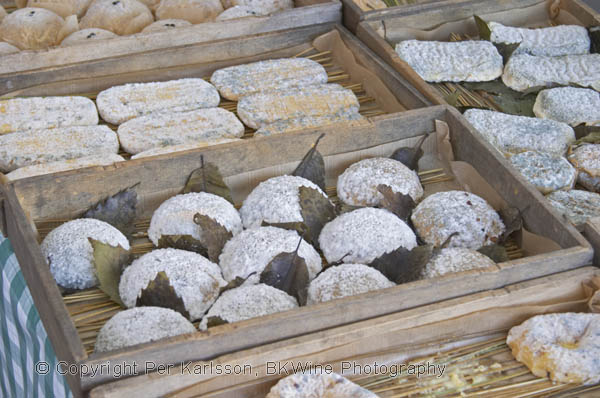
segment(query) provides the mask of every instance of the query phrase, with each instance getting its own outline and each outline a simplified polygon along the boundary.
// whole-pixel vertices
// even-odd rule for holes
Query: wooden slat
[[[600,266],[600,217],[596,217],[598,218],[589,219],[584,227],[584,234],[587,239],[595,249],[594,263],[596,266]]]
[[[595,267],[586,267],[576,270],[510,286],[506,288],[467,296],[333,329],[219,357],[212,364],[250,364],[254,373],[246,376],[219,376],[212,374],[195,375],[183,374],[176,368],[170,375],[161,375],[154,373],[107,384],[93,389],[90,393],[90,398],[121,398],[137,394],[147,397],[158,397],[169,392],[182,391],[177,397],[184,397],[199,393],[206,394],[224,389],[228,389],[218,397],[227,398],[246,396],[259,396],[256,391],[263,391],[260,384],[272,385],[278,376],[266,376],[265,365],[268,361],[276,363],[291,361],[335,364],[342,360],[351,360],[363,357],[377,358],[378,354],[393,349],[409,354],[423,347],[460,336],[469,337],[503,331],[537,313],[540,309],[539,304],[545,305],[551,302],[571,302],[582,299],[581,283],[600,273]],[[582,311],[585,307],[584,303],[553,306],[554,311]],[[239,387],[249,381],[250,387],[243,392]],[[493,315],[485,316],[481,311],[493,311]],[[195,384],[194,389],[184,389]]]
[[[4,198],[3,202],[7,235],[21,266],[21,270],[47,333],[52,343],[53,348],[58,358],[72,364],[86,357],[83,347],[65,306],[60,293],[39,246],[36,244],[37,240],[26,217],[22,211],[12,187],[3,176],[0,186]],[[69,386],[76,396],[82,393],[78,375],[71,374],[66,376]]]
[[[59,47],[42,51],[29,51],[3,56],[0,65],[0,75],[13,74],[37,69],[48,68],[88,61],[156,50],[185,46],[195,43],[202,42],[215,41],[237,37],[242,38],[257,34],[311,25],[341,22],[341,3],[336,0],[327,1],[319,0],[296,1],[297,8],[282,11],[270,16],[204,23],[169,31],[135,35],[66,47]]]

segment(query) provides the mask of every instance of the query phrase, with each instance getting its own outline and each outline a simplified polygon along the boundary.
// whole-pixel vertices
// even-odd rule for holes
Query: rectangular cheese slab
[[[238,116],[247,126],[257,129],[280,120],[294,119],[313,116],[337,115],[350,112],[358,112],[360,106],[358,100],[352,91],[336,84],[326,84],[292,89],[263,92],[244,97],[238,102],[237,108]]]
[[[438,42],[432,41],[404,40],[396,45],[395,50],[399,57],[409,65],[424,80],[428,82],[442,82],[446,81],[457,82],[465,81],[472,82],[491,81],[501,76],[503,68],[503,59],[492,42],[484,41]]]
[[[347,126],[356,126],[367,122],[366,118],[356,112],[349,112],[330,115],[308,116],[284,120],[280,120],[265,126],[256,131],[254,137],[285,133],[298,130],[323,126],[339,123],[343,123]]]
[[[234,114],[221,108],[208,108],[188,112],[172,113],[162,113],[150,115],[133,119],[119,126],[118,133],[122,148],[129,153],[136,154],[153,148],[185,144],[191,144],[225,138],[240,138],[244,132],[244,127]]]
[[[328,77],[324,67],[318,63],[307,58],[283,58],[285,59],[266,60],[248,64],[233,66],[217,70],[212,75],[210,80],[217,88],[223,97],[237,102],[241,97],[262,91],[281,89],[327,83]]]
[[[571,55],[559,57],[532,56],[527,54],[520,54],[510,58],[505,67],[502,77],[504,84],[516,91],[524,92],[532,88],[574,85],[592,88],[600,92],[600,54]]]
[[[0,100],[0,133],[3,134],[15,132],[56,128],[74,126],[94,125],[98,124],[98,114],[95,103],[86,97],[70,96],[62,97],[43,97],[17,98],[5,100]]]
[[[576,139],[573,129],[564,123],[530,117],[511,115],[493,111],[477,109],[469,109],[463,115],[479,133],[491,144],[504,154],[515,154],[527,151],[539,151],[561,156],[565,154],[569,146]]]
[[[499,23],[489,21],[488,26],[491,31],[490,40],[494,43],[511,44],[520,43],[519,47],[513,52],[513,55],[522,54],[524,53],[537,56],[559,56],[566,55],[585,54],[590,52],[590,45],[591,41],[586,28],[575,25],[562,25],[537,29],[531,29],[505,26]]]
[[[54,162],[104,153],[118,153],[119,143],[116,133],[106,126],[97,125],[95,126],[74,126],[61,128],[12,133],[0,136],[0,171],[6,173],[22,167],[38,164]]]
[[[589,124],[600,123],[600,93],[591,89],[571,87],[559,87],[555,88],[542,90],[538,93],[533,109],[533,111],[537,117],[559,121],[574,126],[584,123]]]
[[[96,100],[100,114],[105,121],[114,124],[120,124],[137,117],[159,112],[183,112],[203,108],[209,108],[218,106],[220,99],[218,92],[214,86],[202,79],[196,78],[187,78],[162,82],[140,83],[133,83],[112,87],[99,93]]]

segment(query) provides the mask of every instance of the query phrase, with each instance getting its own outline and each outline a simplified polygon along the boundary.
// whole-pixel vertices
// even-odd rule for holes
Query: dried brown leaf
[[[93,250],[95,273],[99,281],[99,288],[105,293],[114,301],[120,305],[123,306],[119,293],[119,284],[122,271],[130,262],[131,255],[130,251],[126,250],[120,246],[115,247],[93,239],[88,238]]]
[[[194,214],[194,221],[202,230],[202,234],[204,242],[204,246],[207,253],[207,257],[213,262],[218,263],[218,259],[226,242],[233,237],[231,232],[215,220],[208,216],[198,213]]]
[[[228,321],[222,319],[221,317],[217,316],[211,316],[207,318],[207,328],[209,328],[222,325],[229,323]]]
[[[400,247],[391,252],[386,253],[372,261],[369,265],[379,271],[390,280],[398,284],[411,282],[419,279],[422,271],[433,255],[435,249],[430,245],[417,246],[411,250]]]
[[[233,200],[230,189],[225,183],[223,177],[215,164],[208,162],[204,162],[204,158],[201,154],[201,167],[192,171],[187,181],[182,193],[199,192],[206,192],[220,196],[227,200],[233,204]]]
[[[521,211],[515,207],[508,207],[504,209],[501,209],[498,213],[503,222],[505,226],[505,230],[500,238],[499,243],[504,243],[508,238],[511,234],[522,229],[523,225],[523,219]]]
[[[508,254],[506,250],[503,246],[495,244],[490,244],[492,245],[487,245],[482,247],[477,250],[480,253],[485,255],[491,259],[496,263],[500,263],[505,262],[510,260]]]
[[[402,147],[397,149],[389,158],[399,161],[412,170],[418,170],[418,161],[424,154],[421,148],[424,142],[429,134],[424,134],[419,140],[414,147]]]
[[[490,41],[491,37],[491,31],[489,27],[487,22],[480,17],[476,15],[473,15],[476,24],[479,32],[479,36],[481,40],[485,40]]]
[[[324,191],[326,187],[325,184],[325,170],[323,156],[317,151],[317,146],[319,142],[326,134],[321,134],[311,148],[305,155],[300,163],[291,175],[305,178],[311,181],[321,188]]]
[[[309,281],[309,274],[307,265],[303,258],[298,255],[298,250],[302,241],[301,237],[295,252],[287,252],[281,253],[274,257],[261,273],[260,282],[274,287],[283,291],[296,298],[301,306],[306,304],[307,292]]]
[[[201,242],[190,235],[162,235],[159,240],[158,245],[159,248],[173,248],[195,252],[200,254],[208,258],[208,251],[205,245]]]
[[[107,222],[122,232],[125,236],[130,237],[134,230],[134,221],[136,216],[137,198],[137,194],[135,188],[139,183],[131,187],[123,190],[99,202],[84,213],[83,218],[92,218]]]
[[[175,291],[175,290],[171,284],[168,277],[164,271],[159,271],[155,279],[150,281],[145,289],[142,290],[136,301],[136,306],[154,306],[172,309],[180,313],[189,320],[189,314],[182,299]]]
[[[386,209],[394,214],[407,223],[416,205],[412,198],[408,195],[403,194],[399,192],[394,192],[390,186],[384,185],[378,185],[377,190],[383,195],[383,199],[380,203],[380,207]]]
[[[299,189],[299,199],[305,232],[301,235],[315,247],[319,248],[318,238],[324,225],[336,217],[335,207],[331,201],[315,189],[308,187],[301,186]]]

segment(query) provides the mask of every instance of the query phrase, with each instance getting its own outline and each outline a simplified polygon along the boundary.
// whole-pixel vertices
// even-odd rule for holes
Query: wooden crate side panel
[[[487,334],[506,329],[536,313],[537,305],[552,302],[571,302],[579,300],[583,297],[581,282],[600,274],[598,270],[591,266],[564,273],[510,286],[506,288],[467,296],[329,330],[223,356],[213,362],[220,364],[252,364],[259,375],[259,380],[253,375],[240,380],[240,378],[216,377],[212,375],[188,375],[177,373],[164,376],[152,374],[127,379],[94,388],[90,393],[91,398],[117,398],[126,397],[134,392],[152,397],[180,390],[187,386],[202,383],[188,393],[208,393],[220,391],[223,395],[214,395],[224,398],[232,398],[257,393],[263,384],[272,383],[273,377],[265,376],[265,362],[310,361],[314,363],[328,363],[366,356],[374,356],[391,349],[405,349],[409,351],[416,346],[423,346],[442,339],[464,335],[465,319],[472,319],[470,335]],[[491,327],[484,322],[477,322],[477,312],[498,308],[509,308],[523,305],[524,309],[516,314],[505,313],[504,318],[498,318]],[[558,305],[557,310],[582,310],[575,303],[562,308]],[[239,387],[246,383],[250,383],[245,390]]]
[[[600,268],[600,216],[592,219],[588,220],[584,227],[584,234],[587,239],[593,247],[595,252],[594,257],[594,265],[599,266]]]
[[[4,219],[6,227],[6,232],[20,265],[22,272],[43,324],[58,359],[70,363],[75,363],[86,358],[85,351],[56,284],[43,255],[38,245],[36,237],[14,193],[12,186],[3,181],[1,188],[4,198],[3,203]],[[68,383],[75,396],[80,396],[81,390],[78,375],[68,374],[67,379]]]
[[[267,17],[248,18],[228,21],[203,23],[173,31],[142,34],[90,43],[67,47],[61,47],[40,51],[29,51],[3,56],[0,65],[0,75],[10,74],[43,68],[52,67],[105,58],[160,49],[173,48],[200,42],[214,41],[237,37],[241,38],[251,35],[311,25],[326,23],[341,23],[341,3],[336,0],[329,1],[319,0],[305,0],[300,2],[301,7],[283,11]]]

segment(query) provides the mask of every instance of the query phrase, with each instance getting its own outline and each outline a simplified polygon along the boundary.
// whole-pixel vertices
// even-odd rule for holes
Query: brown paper
[[[485,20],[498,22],[508,26],[531,27],[548,27],[554,24],[562,24],[581,25],[577,18],[568,12],[557,7],[557,1],[549,0],[528,7],[514,8],[504,11],[478,15]],[[392,44],[404,40],[414,39],[421,40],[430,40],[447,41],[452,33],[477,37],[478,31],[474,18],[469,18],[445,23],[435,26],[417,26],[410,27],[406,21],[396,22],[392,19],[384,22],[386,35],[385,39]]]
[[[345,44],[337,30],[334,30],[316,38],[313,42],[313,46],[321,52],[327,51],[331,51],[331,56],[335,61],[336,64],[343,68],[347,75],[348,73],[353,84],[361,83],[364,90],[370,97],[375,98],[378,104],[386,113],[390,113],[406,111],[407,109],[399,103],[396,98],[376,75],[358,63],[353,54]]]
[[[600,313],[600,277],[597,276],[588,281],[583,282],[583,288],[586,295],[589,298],[587,302],[588,307],[591,313]]]

